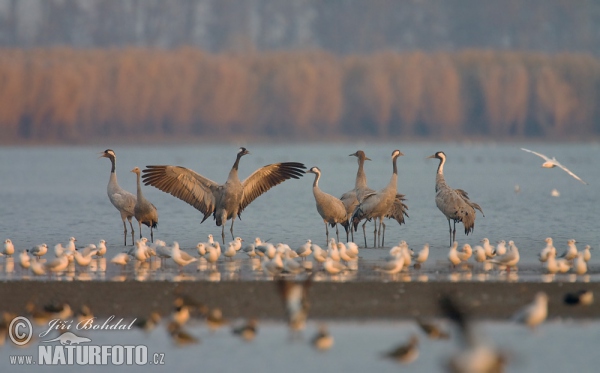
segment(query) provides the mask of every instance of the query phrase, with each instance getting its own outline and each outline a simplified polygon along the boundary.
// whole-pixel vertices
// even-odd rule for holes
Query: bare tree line
[[[378,137],[397,135],[455,138],[465,136],[578,138],[600,134],[600,60],[585,54],[548,54],[478,50],[445,53],[393,52],[341,56],[315,50],[234,54],[214,54],[187,47],[170,50],[132,48],[83,50],[64,47],[44,49],[0,49],[0,125],[4,140],[45,140],[88,139],[101,136],[167,135],[266,135],[308,137],[364,134]]]

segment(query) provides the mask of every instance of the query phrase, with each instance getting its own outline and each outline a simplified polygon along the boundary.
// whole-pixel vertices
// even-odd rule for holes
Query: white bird
[[[462,250],[458,251],[457,252],[458,257],[464,262],[468,261],[468,260],[472,255],[472,249],[470,245],[468,244],[464,244],[462,248]]]
[[[555,188],[551,190],[551,196],[554,197],[560,197],[560,192]]]
[[[131,227],[132,243],[135,238],[132,222],[132,218],[134,217],[134,210],[137,199],[135,195],[125,190],[118,185],[115,168],[116,160],[116,156],[114,151],[110,149],[106,149],[100,156],[101,157],[109,158],[112,165],[109,181],[107,188],[107,192],[109,199],[113,206],[119,210],[124,228],[124,245],[127,245],[127,229],[125,221],[127,219]]]
[[[404,255],[398,253],[394,259],[385,262],[383,265],[375,267],[375,271],[376,271],[388,274],[394,274],[398,273],[403,269],[404,265]]]
[[[205,259],[210,263],[214,265],[218,260],[221,254],[220,245],[217,241],[212,244],[205,247],[207,252],[205,256]]]
[[[50,271],[53,272],[61,272],[68,268],[69,262],[69,256],[74,255],[72,254],[68,254],[66,253],[50,261],[45,264],[45,269]]]
[[[286,252],[283,257],[283,272],[292,274],[296,274],[304,272],[304,268],[301,264],[290,257],[290,252]]]
[[[565,259],[556,259],[556,253],[551,251],[545,264],[545,268],[548,274],[554,274],[558,272],[563,273],[569,272],[570,266],[569,262]]]
[[[11,240],[12,239],[6,239],[4,242],[4,248],[2,252],[0,253],[1,255],[5,255],[8,257],[12,257],[12,256],[14,253],[14,246]]]
[[[421,250],[417,253],[413,255],[413,257],[416,263],[421,264],[425,263],[427,261],[429,254],[429,244],[426,243]]]
[[[339,262],[340,261],[334,261],[331,257],[327,257],[327,258],[324,263],[324,269],[330,274],[334,275],[344,271],[348,268],[347,267]]]
[[[551,168],[558,167],[562,169],[570,175],[584,184],[588,185],[588,183],[584,181],[568,169],[557,161],[554,157],[550,159],[550,158],[540,153],[530,150],[523,148],[521,148],[521,150],[534,154],[544,159],[545,161],[542,165],[543,168]]]
[[[546,262],[551,252],[554,252],[554,255],[556,255],[556,250],[554,246],[553,245],[553,238],[549,237],[545,239],[546,245],[544,248],[540,253],[539,258],[540,262]]]
[[[326,251],[324,250],[319,246],[315,244],[312,244],[311,247],[312,253],[313,251],[313,256],[318,263],[324,263],[326,260],[328,256]]]
[[[495,252],[494,254],[495,249],[494,248],[490,243],[488,238],[484,238],[481,242],[483,243],[483,248],[485,252],[487,258],[491,258],[495,256]]]
[[[576,240],[572,239],[568,239],[568,246],[567,250],[559,257],[571,261],[577,257],[578,252],[575,244]]]
[[[309,256],[312,254],[312,248],[311,250],[312,242],[309,238],[305,244],[301,245],[296,251],[299,257],[300,257],[304,260]]]
[[[263,253],[258,254],[256,250],[256,247],[262,243],[262,241],[259,237],[255,237],[254,243],[251,243],[247,245],[242,249],[250,258],[254,258],[256,255],[260,255]]]
[[[448,258],[453,267],[461,263],[461,260],[457,253],[458,242],[454,241],[450,249],[448,254]]]
[[[577,256],[574,260],[573,265],[574,270],[576,274],[581,275],[585,274],[587,271],[587,264],[584,257],[584,253],[582,251],[580,254],[579,252]]]
[[[263,257],[261,265],[264,272],[272,276],[279,274],[283,269],[284,265],[280,254],[276,252],[272,259],[266,256]]]
[[[76,249],[75,243],[76,239],[74,237],[70,237],[69,241],[66,246],[64,246],[60,243],[56,245],[55,245],[54,249],[55,251],[55,255],[58,257],[62,255],[64,254],[62,253],[72,254]]]
[[[232,243],[236,251],[238,251],[240,250],[242,246],[242,242],[244,241],[241,237],[237,237],[230,243]]]
[[[92,261],[93,257],[94,254],[95,256],[96,251],[94,250],[85,250],[85,252],[83,253],[76,251],[73,252],[74,257],[77,264],[83,267],[85,267],[89,266]]]
[[[340,257],[339,251],[334,239],[331,239],[328,248],[327,253],[328,257],[332,259],[334,261],[339,262],[341,258]]]
[[[46,254],[48,250],[48,248],[47,244],[44,243],[42,244],[34,246],[32,249],[29,250],[30,254],[37,257],[39,261],[40,257]]]
[[[548,306],[548,297],[546,293],[542,292],[538,292],[535,297],[532,303],[523,308],[516,313],[512,318],[513,321],[519,322],[524,324],[528,326],[533,329],[547,318]]]
[[[482,246],[475,246],[473,250],[473,255],[476,262],[481,263],[485,262],[487,258],[485,251]]]
[[[498,256],[505,255],[507,251],[506,247],[506,243],[505,240],[500,240],[494,251],[495,256]]]
[[[111,263],[113,263],[125,267],[129,261],[130,257],[127,253],[122,252],[117,254],[111,259]]]
[[[26,250],[22,250],[20,254],[19,255],[19,261],[20,265],[23,269],[27,269],[30,268],[31,264],[30,259],[31,261],[31,259]]]
[[[237,254],[236,246],[234,242],[229,242],[229,243],[226,249],[224,250],[223,255],[231,260],[232,260],[235,255]]]
[[[358,257],[359,253],[359,248],[357,244],[353,242],[350,242],[346,243],[347,250]]]
[[[161,263],[173,256],[171,247],[167,246],[165,242],[161,241],[162,244],[156,246],[155,248],[156,256],[160,257]],[[161,240],[157,240],[157,242],[159,241]]]
[[[37,261],[32,261],[31,264],[30,268],[33,273],[38,276],[44,275],[46,274],[46,270],[45,269],[44,264]]]
[[[586,245],[583,251],[583,259],[588,263],[591,258],[591,254],[590,249],[591,251],[591,247],[590,245]]]
[[[130,250],[130,254],[134,257],[140,262],[144,262],[148,259],[149,255],[146,244],[141,240],[139,240],[135,242],[135,247]]]
[[[178,242],[175,241],[171,247],[172,254],[172,258],[175,263],[179,265],[180,269],[184,266],[188,265],[189,264],[198,260],[198,258],[193,257],[186,252],[185,251],[181,251]]]
[[[101,239],[98,244],[97,247],[96,256],[100,257],[104,257],[107,251],[106,242],[104,239]]]
[[[502,255],[498,255],[489,262],[497,264],[501,266],[506,266],[509,272],[511,268],[516,266],[520,260],[520,254],[516,246],[513,241],[509,241],[509,247],[506,251],[506,253]]]
[[[356,261],[358,258],[358,256],[354,254],[347,249],[346,245],[340,242],[338,242],[337,247],[338,245],[338,250],[340,257],[341,261],[342,259],[347,264],[352,261]]]
[[[263,255],[269,258],[269,259],[273,259],[277,250],[274,245],[268,242],[264,242],[257,246],[256,247],[256,251],[260,252]]]
[[[199,255],[200,256],[202,257],[203,256],[206,254],[206,245],[202,242],[201,242],[197,244],[196,248]]]

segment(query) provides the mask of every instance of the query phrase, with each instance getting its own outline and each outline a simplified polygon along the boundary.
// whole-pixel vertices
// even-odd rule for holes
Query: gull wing
[[[561,168],[562,169],[570,175],[581,182],[586,185],[588,185],[588,183],[584,181],[579,177],[576,175],[571,171],[561,164],[559,162],[555,161],[556,166]]]
[[[184,201],[203,213],[205,219],[214,211],[216,203],[213,193],[218,187],[218,184],[187,168],[178,166],[160,165],[151,165],[144,169],[142,178],[145,185],[151,185],[162,191],[170,194]]]
[[[306,169],[304,164],[296,162],[285,162],[267,165],[257,170],[242,182],[243,191],[243,195],[239,210],[238,215],[255,199],[273,187],[291,178],[298,179],[305,174],[304,169]]]
[[[552,162],[553,162],[553,160],[542,154],[534,151],[523,148],[521,148],[521,150],[534,154],[542,158],[547,161]]]

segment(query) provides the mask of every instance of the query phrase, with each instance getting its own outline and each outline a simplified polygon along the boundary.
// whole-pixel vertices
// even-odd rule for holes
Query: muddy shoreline
[[[588,306],[568,306],[563,303],[564,294],[584,289],[600,294],[600,283],[595,282],[587,283],[465,282],[313,282],[309,292],[311,318],[348,320],[407,319],[418,317],[434,317],[441,316],[437,300],[444,295],[452,295],[465,306],[473,317],[492,320],[506,319],[525,304],[530,302],[536,292],[543,291],[549,295],[549,318],[591,319],[600,316],[600,301]],[[0,281],[0,310],[24,314],[25,305],[30,301],[40,306],[54,302],[68,302],[75,310],[85,303],[91,308],[95,316],[144,317],[154,310],[165,316],[171,311],[175,297],[182,295],[211,307],[220,307],[228,318],[256,317],[263,319],[281,319],[285,312],[273,281],[226,281],[216,282],[200,281],[175,283],[166,281],[84,282],[36,281]]]

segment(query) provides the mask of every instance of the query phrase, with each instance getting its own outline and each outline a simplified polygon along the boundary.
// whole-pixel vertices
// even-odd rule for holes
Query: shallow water
[[[434,185],[437,160],[424,159],[440,149],[449,157],[445,169],[446,180],[451,187],[465,189],[473,200],[482,206],[485,216],[478,214],[473,235],[465,236],[460,225],[457,229],[457,242],[476,244],[483,238],[513,240],[519,248],[524,262],[534,262],[537,254],[544,246],[544,238],[552,236],[559,253],[565,249],[567,239],[576,238],[580,249],[584,244],[599,245],[597,213],[600,201],[600,174],[595,160],[600,152],[598,144],[496,144],[402,143],[336,144],[282,145],[258,144],[246,145],[251,154],[242,159],[239,172],[242,179],[263,165],[281,161],[301,161],[308,167],[317,165],[323,173],[319,186],[326,192],[339,196],[353,187],[356,170],[356,158],[347,155],[362,148],[373,161],[365,165],[369,186],[378,190],[386,185],[391,175],[390,153],[397,147],[406,155],[399,159],[398,191],[406,195],[410,218],[403,227],[387,219],[386,247],[405,239],[416,250],[427,241],[432,247],[430,260],[445,260],[448,239],[447,221],[435,205]],[[98,159],[98,153],[111,145],[90,147],[0,147],[0,216],[0,237],[12,239],[18,250],[44,242],[51,247],[60,242],[67,243],[69,236],[76,236],[79,246],[105,239],[113,251],[119,249],[123,241],[122,224],[118,212],[109,202],[106,191],[110,168],[109,159]],[[248,241],[257,236],[275,242],[285,242],[294,248],[309,238],[320,244],[325,244],[324,226],[316,210],[312,193],[313,174],[309,174],[299,180],[286,181],[255,200],[235,223],[234,234]],[[133,167],[154,164],[170,164],[188,167],[217,182],[223,182],[235,158],[237,146],[229,144],[195,146],[114,146],[117,156],[117,173],[120,186],[135,193],[135,175],[129,172]],[[145,196],[158,207],[159,228],[155,236],[170,243],[177,240],[183,248],[192,248],[209,234],[220,236],[220,230],[210,218],[200,226],[202,215],[192,207],[170,195],[148,186],[144,188]],[[534,155],[520,151],[521,146],[555,157],[591,185],[583,185],[559,169],[542,169],[542,160]],[[372,223],[367,230],[368,244],[372,245]],[[360,227],[354,241],[364,243]],[[559,198],[549,194],[554,187],[561,193]],[[149,230],[143,226],[143,234],[149,237]],[[515,185],[520,185],[521,193],[515,193]],[[226,241],[231,239],[227,224]]]
[[[300,338],[291,339],[286,324],[274,322],[259,323],[257,336],[252,342],[245,342],[232,335],[230,327],[223,327],[212,334],[203,323],[190,324],[186,330],[200,340],[200,344],[177,347],[170,339],[162,324],[148,335],[139,330],[121,331],[73,331],[77,336],[91,338],[89,345],[146,345],[151,358],[156,353],[164,354],[164,365],[124,366],[113,366],[112,369],[134,371],[163,371],[169,369],[180,371],[236,372],[243,371],[295,372],[324,371],[364,372],[368,371],[387,372],[406,370],[413,372],[442,372],[449,358],[460,350],[459,334],[452,325],[442,322],[442,327],[450,331],[451,340],[429,340],[413,322],[370,321],[366,322],[326,322],[328,328],[335,341],[331,349],[324,352],[317,351],[308,343],[317,331],[318,322],[309,322],[306,329]],[[533,332],[523,326],[506,322],[484,322],[477,324],[475,329],[479,338],[503,352],[508,357],[507,372],[540,372],[595,371],[600,361],[595,351],[600,329],[600,321],[575,322],[552,320],[541,325]],[[414,332],[419,338],[419,357],[411,364],[400,364],[382,357],[384,353],[407,341]],[[6,346],[0,350],[0,362],[7,367],[12,355],[31,355],[34,361],[38,361],[38,345],[49,345],[39,341],[54,338],[58,334],[54,332],[43,338],[37,338],[26,348],[15,348],[8,340]],[[44,367],[48,371],[73,372],[82,370],[93,372],[106,370],[107,366],[93,366],[62,365]],[[10,372],[29,372],[34,369],[30,366],[10,365]],[[35,333],[41,333],[46,328],[38,328]],[[58,347],[58,342],[52,342],[53,347]]]

